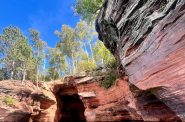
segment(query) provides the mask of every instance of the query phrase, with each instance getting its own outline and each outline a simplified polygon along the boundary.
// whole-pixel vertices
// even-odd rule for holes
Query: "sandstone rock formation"
[[[134,86],[130,86],[127,80],[118,79],[114,85],[108,89],[101,86],[103,79],[104,81],[105,76],[101,75],[99,76],[71,76],[67,77],[60,81],[51,83],[49,88],[42,88],[41,87],[39,91],[31,82],[27,82],[27,85],[21,85],[21,81],[0,81],[0,91],[1,89],[0,98],[1,103],[0,106],[0,121],[9,122],[54,122],[67,121],[82,122],[89,121],[87,122],[98,121],[151,121],[180,121],[180,118],[175,115],[177,114],[170,109],[170,108],[160,101],[149,91],[142,91],[138,89]],[[9,95],[14,101],[12,105],[8,105],[4,100],[4,96]]]
[[[135,106],[135,102],[131,93],[128,86],[128,83],[122,80],[117,80],[117,81],[116,85],[115,85],[109,89],[106,89],[101,86],[102,78],[104,77],[69,77],[65,79],[65,82],[53,85],[53,91],[55,94],[57,98],[58,106],[58,120],[67,121],[72,121],[76,120],[81,121],[111,121],[132,120],[141,120],[141,118],[139,114],[137,114]],[[74,97],[78,97],[79,101],[72,99]],[[74,114],[78,115],[79,116],[74,116]]]
[[[55,98],[51,91],[45,90],[44,89],[40,90],[32,83],[27,81],[26,84],[21,84],[21,81],[0,81],[0,121],[7,122],[54,122],[55,120],[55,114],[54,114],[57,109],[56,102]]]
[[[148,91],[141,91],[132,86],[129,85],[128,81],[120,79],[117,79],[116,84],[111,87],[112,88],[106,89],[101,86],[101,82],[105,79],[101,76],[79,77],[71,76],[65,78],[64,81],[53,85],[52,89],[57,99],[58,109],[56,113],[57,120],[62,121],[72,121],[76,120],[81,121],[86,121],[90,122],[95,121],[180,121],[180,119],[170,108],[160,101],[153,95]]]
[[[161,112],[160,103],[162,106],[167,105],[166,108],[176,115],[183,121],[185,121],[185,81],[185,58],[184,54],[185,50],[185,0],[106,0],[98,15],[96,23],[96,28],[99,34],[99,37],[105,44],[115,56],[122,65],[124,67],[125,71],[129,78],[129,83],[134,86],[138,89],[143,92],[141,95],[146,91],[149,91],[158,102],[154,105],[150,104],[154,107],[158,106],[160,108],[158,110],[152,109],[149,111]],[[148,120],[147,113],[143,111],[140,114],[144,120]],[[141,110],[140,104],[135,107]],[[145,99],[139,100],[144,101],[140,103],[145,103]],[[167,111],[162,112],[165,114]]]

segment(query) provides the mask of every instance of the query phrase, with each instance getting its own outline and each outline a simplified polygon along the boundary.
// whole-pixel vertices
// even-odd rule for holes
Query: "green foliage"
[[[117,67],[115,57],[111,54],[109,55],[111,56],[107,58],[107,61],[104,61],[107,63],[105,64],[107,68],[115,69]]]
[[[97,37],[97,34],[94,27],[95,26],[89,25],[84,21],[81,21],[77,23],[75,30],[77,37],[79,41],[80,42],[82,43],[84,50],[87,56],[87,58],[90,58],[90,54],[91,56],[91,57],[94,61],[94,56],[93,52],[92,45],[93,40]],[[87,49],[90,48],[90,53],[88,53]]]
[[[56,70],[55,68],[49,68],[48,73],[49,71],[49,75],[51,80],[55,80],[59,78],[59,74]]]
[[[51,79],[55,80],[59,78],[61,75],[62,72],[64,75],[67,65],[64,54],[63,53],[59,48],[50,48],[49,53],[50,53],[49,56],[50,54],[49,67],[50,65],[49,70],[49,75],[51,78]]]
[[[46,46],[47,46],[46,42],[41,39],[40,36],[40,32],[34,29],[30,29],[29,32],[30,30],[30,35],[32,42],[32,46],[34,50],[34,55],[36,67],[36,77],[37,85],[38,87],[39,76],[43,75],[41,73],[41,69],[46,70],[45,67],[46,53],[45,55],[46,50]],[[45,71],[42,71],[44,74],[45,77]]]
[[[32,70],[35,68],[36,62],[33,56],[33,52],[32,48],[29,44],[27,39],[25,38],[22,39],[17,41],[18,45],[19,43],[18,47],[18,51],[17,53],[18,59],[16,60],[19,60],[20,64],[21,65],[17,68],[21,71],[22,71],[24,76],[23,76],[24,78],[27,76],[25,76],[27,71]],[[24,80],[26,79],[24,79],[22,79]]]
[[[70,59],[72,67],[71,68],[73,69],[71,73],[72,74],[74,74],[76,72],[76,68],[75,63],[77,59],[77,55],[76,55],[79,51],[80,53],[82,49],[81,44],[77,39],[78,38],[76,33],[74,29],[66,25],[64,25],[62,26],[62,30],[61,32],[57,31],[55,33],[59,36],[60,40],[60,41],[57,46],[57,48],[59,48],[63,54],[67,56]]]
[[[95,15],[96,16],[98,11],[101,7],[103,3],[103,0],[77,0],[77,2],[74,7],[75,8],[75,12],[81,16],[83,20],[85,20],[89,22],[91,22],[95,19]]]
[[[53,80],[51,76],[47,74],[45,77],[42,78],[45,78],[45,82],[49,82],[49,81]]]
[[[35,56],[37,65],[41,65],[41,61],[43,58],[44,54],[43,53],[46,46],[47,45],[46,42],[43,41],[40,37],[40,32],[34,29],[30,29],[29,32],[30,30],[30,36],[32,40],[33,44],[32,42],[32,45],[35,50]]]
[[[99,66],[107,67],[112,68],[110,67],[115,67],[115,59],[114,57],[110,52],[104,45],[103,42],[99,41],[97,41],[93,48],[94,53],[94,57],[96,61]]]
[[[36,81],[36,72],[37,74],[36,69],[36,64],[35,67],[33,69],[29,70],[28,70],[26,74],[27,74],[27,80]]]
[[[87,29],[88,26],[85,21],[81,21],[77,23],[75,30],[77,38],[81,41],[82,41],[86,39],[88,35],[88,27]]]
[[[63,25],[62,28],[62,32],[56,31],[55,33],[59,36],[61,40],[60,42],[60,46],[63,51],[68,57],[73,58],[76,52],[77,51],[78,51],[80,43],[77,41],[76,40],[76,35],[74,29],[66,25]]]
[[[1,69],[0,72],[0,81],[4,80],[5,79],[5,75],[3,71]]]
[[[0,70],[0,81],[8,79],[7,73],[7,69],[2,67]]]
[[[34,66],[33,66],[34,64],[33,63],[34,59],[32,55],[32,49],[29,45],[28,41],[19,28],[14,26],[9,26],[3,29],[3,32],[0,36],[1,43],[0,44],[1,53],[2,57],[1,56],[2,62],[7,69],[11,72],[11,77],[9,78],[13,79],[13,76],[17,75],[14,73],[19,73],[20,70],[25,77],[25,73],[27,70],[31,70]]]
[[[98,36],[97,35],[93,26],[87,24],[85,21],[79,21],[74,29],[66,25],[63,25],[61,31],[55,31],[55,35],[56,33],[60,39],[60,41],[57,45],[56,48],[60,51],[53,51],[56,53],[49,57],[55,61],[50,60],[50,62],[52,70],[50,68],[50,74],[57,75],[56,71],[60,75],[62,69],[65,73],[69,72],[69,74],[75,74],[84,71],[90,71],[94,70],[97,66],[109,67],[110,68],[115,67],[115,59],[114,57],[104,45],[102,42],[98,41],[94,44],[93,44],[94,39]],[[61,66],[60,65],[64,66],[64,63],[61,63],[65,61],[69,65],[65,65],[67,67],[60,68]],[[58,53],[55,52],[59,52],[63,55],[54,56]],[[60,64],[59,62],[61,61],[57,59],[59,58],[57,57],[61,57],[62,61]]]
[[[104,80],[102,83],[102,86],[106,88],[108,88],[112,86],[116,81],[116,74],[114,70],[110,70],[112,71],[109,71]]]
[[[37,30],[31,29],[30,30],[30,36],[32,40],[33,44],[32,46],[30,45],[28,40],[27,38],[18,27],[13,26],[9,26],[5,28],[4,27],[2,34],[0,34],[0,62],[2,67],[8,70],[3,74],[10,74],[10,79],[22,79],[23,81],[26,79],[37,79],[38,77],[40,75],[37,75],[39,71],[41,65],[44,59],[45,52],[44,54],[46,43],[40,39],[40,34]],[[36,70],[37,72],[33,71]],[[33,78],[36,77],[37,77],[37,78]]]
[[[95,69],[96,69],[96,63],[92,60],[87,61],[89,60],[83,60],[79,62],[78,61],[78,66],[77,70],[78,72],[87,71],[91,71]]]
[[[46,43],[40,38],[40,32],[34,29],[30,29],[30,38],[28,38],[23,34],[19,28],[12,26],[6,27],[0,35],[0,66],[8,71],[0,73],[0,80],[4,79],[5,75],[15,79],[29,80],[36,81],[42,80],[46,81],[51,80],[55,80],[65,75],[77,74],[81,72],[90,71],[90,72],[94,70],[98,67],[111,68],[115,68],[115,58],[104,45],[101,41],[97,41],[97,34],[94,27],[90,24],[87,24],[84,20],[77,23],[75,28],[70,27],[67,25],[63,25],[61,31],[55,31],[55,34],[59,37],[60,41],[57,44],[55,48],[48,48]],[[103,84],[108,88],[112,83],[113,76],[111,74]],[[96,1],[84,1],[87,2],[98,2]],[[45,64],[49,63],[48,68]]]
[[[17,57],[17,48],[18,44],[17,41],[23,38],[23,35],[19,28],[18,28],[14,26],[9,26],[5,28],[4,27],[3,32],[0,36],[0,43],[1,55],[3,55],[1,61],[8,67],[12,70],[15,70],[13,66],[13,63],[11,62],[15,62]]]
[[[7,105],[12,106],[10,105],[14,105],[15,102],[13,98],[9,96],[5,96],[3,99],[3,102]]]

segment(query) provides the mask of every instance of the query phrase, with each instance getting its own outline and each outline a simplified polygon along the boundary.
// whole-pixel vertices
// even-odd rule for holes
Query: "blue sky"
[[[28,29],[30,28],[34,28],[40,31],[42,35],[41,34],[42,39],[46,41],[47,42],[49,46],[54,47],[59,39],[58,38],[54,33],[55,29],[60,30],[63,23],[71,26],[73,28],[80,19],[79,17],[74,15],[74,13],[72,9],[72,6],[75,2],[75,0],[0,0],[0,6],[1,4],[0,11],[0,28],[1,32],[3,28],[9,25],[14,25],[19,27],[23,31],[25,35],[28,35]]]

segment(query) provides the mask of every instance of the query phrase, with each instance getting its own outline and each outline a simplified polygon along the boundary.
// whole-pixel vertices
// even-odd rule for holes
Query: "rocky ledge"
[[[117,60],[123,67],[125,71],[129,78],[129,83],[137,89],[143,91],[150,92],[155,98],[157,102],[152,107],[157,106],[160,108],[158,110],[154,109],[150,109],[150,113],[159,113],[162,111],[160,105],[161,104],[165,105],[172,113],[180,118],[180,121],[185,121],[185,91],[184,93],[185,85],[185,58],[184,54],[185,50],[185,0],[105,0],[105,2],[99,13],[96,23],[96,28],[99,34],[99,39],[103,41],[105,44],[115,56]],[[143,120],[156,121],[152,119],[149,119],[147,114],[148,110],[144,110],[145,106],[142,110],[143,110],[144,114],[141,114]],[[143,103],[145,103],[145,99],[142,99]],[[141,93],[142,96],[145,92]]]
[[[21,84],[21,81],[10,81],[6,80],[8,81],[0,81],[0,121],[7,122],[53,122],[56,120],[55,117],[55,112],[57,109],[55,96],[53,95],[51,91],[44,87],[42,89],[38,89],[32,82],[27,81],[26,84]]]

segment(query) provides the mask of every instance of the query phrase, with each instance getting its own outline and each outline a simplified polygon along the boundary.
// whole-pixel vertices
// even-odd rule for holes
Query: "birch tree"
[[[114,57],[101,41],[98,40],[93,47],[94,55],[94,59],[95,57],[96,63],[100,66],[105,67],[110,65],[112,65],[110,64],[115,62],[115,58]]]
[[[46,45],[46,44],[40,37],[40,32],[34,29],[30,29],[30,36],[33,42],[33,48],[35,52],[36,66],[36,78],[37,86],[38,88],[39,76],[39,71],[43,58],[43,51]]]
[[[59,41],[58,46],[67,57],[69,57],[70,60],[72,65],[72,69],[73,69],[71,73],[72,74],[76,73],[76,64],[75,66],[76,58],[76,53],[78,53],[81,48],[80,42],[77,40],[75,31],[74,30],[74,29],[66,25],[64,25],[62,26],[62,30],[61,32],[57,31],[54,33],[57,34],[59,36],[60,40],[60,43]]]
[[[86,53],[88,57],[88,61],[90,57],[90,53],[91,55],[91,57],[93,61],[95,61],[94,58],[94,53],[92,47],[93,47],[92,42],[96,39],[97,35],[96,31],[95,30],[94,26],[93,26],[89,24],[89,26],[85,21],[81,21],[77,23],[75,30],[76,30],[76,34],[78,38],[82,43],[84,47]],[[88,47],[90,50],[90,52],[87,51]]]
[[[64,74],[66,70],[67,65],[66,62],[65,57],[63,53],[59,48],[50,48],[49,51],[50,58],[49,63],[50,67],[49,65],[49,69],[50,77],[54,80],[62,76],[60,75],[63,74]]]

